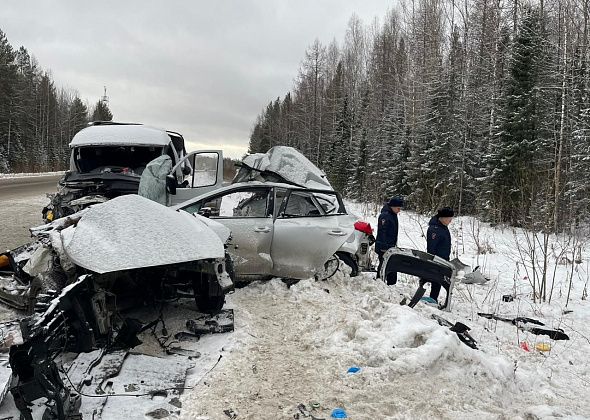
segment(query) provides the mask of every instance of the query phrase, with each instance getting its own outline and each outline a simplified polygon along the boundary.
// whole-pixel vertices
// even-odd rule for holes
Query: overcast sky
[[[102,96],[105,85],[110,99],[109,105],[116,121],[140,122],[180,132],[190,142],[189,148],[222,148],[227,156],[240,157],[247,149],[249,136],[256,117],[270,100],[283,96],[291,89],[306,48],[317,38],[326,45],[333,39],[342,43],[348,22],[354,12],[367,25],[377,16],[382,19],[394,0],[292,0],[126,1],[89,1],[1,0],[0,5],[0,25],[14,49],[24,45],[44,69],[50,69],[57,85],[75,90],[92,105]]]

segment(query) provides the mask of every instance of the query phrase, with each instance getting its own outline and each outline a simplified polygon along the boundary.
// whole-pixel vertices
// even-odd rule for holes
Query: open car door
[[[178,173],[180,168],[183,171],[184,179],[178,186],[175,194],[170,195],[170,205],[175,205],[200,195],[217,189],[221,187],[223,182],[223,152],[220,150],[200,150],[189,153],[176,163],[170,173],[173,174]]]

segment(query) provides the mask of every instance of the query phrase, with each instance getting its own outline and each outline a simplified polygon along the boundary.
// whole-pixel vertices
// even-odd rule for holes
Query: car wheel
[[[225,296],[216,281],[210,282],[209,279],[210,274],[201,274],[198,279],[193,280],[193,292],[197,308],[202,312],[207,313],[216,313],[222,310],[225,300]]]
[[[330,278],[338,271],[340,264],[340,260],[336,254],[335,254],[325,263],[323,268],[317,272],[315,276],[316,280],[326,280]]]
[[[351,272],[350,276],[353,277],[358,276],[359,272],[359,268],[358,264],[354,258],[349,254],[345,252],[337,252],[337,256],[340,260],[351,268]]]

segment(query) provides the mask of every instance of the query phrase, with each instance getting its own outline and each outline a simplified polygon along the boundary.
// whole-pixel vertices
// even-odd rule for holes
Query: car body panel
[[[180,213],[137,195],[125,195],[91,207],[79,221],[72,235],[68,238],[68,232],[73,226],[61,231],[66,254],[75,264],[96,273],[103,273],[147,267],[174,264],[196,260],[224,258],[224,248],[219,236],[200,220],[186,213]]]
[[[348,215],[338,216],[304,217],[298,218],[279,218],[275,220],[273,241],[271,252],[273,263],[272,275],[284,277],[306,278],[314,275],[332,255],[336,253],[353,231],[354,219]]]
[[[341,205],[341,201],[335,192],[323,190],[311,190],[284,183],[277,183],[253,181],[229,185],[211,193],[204,194],[172,208],[196,214],[210,208],[209,217],[225,226],[232,231],[232,237],[227,251],[232,257],[237,277],[268,276],[277,276],[297,278],[306,278],[314,275],[324,264],[343,244],[353,236],[355,218],[347,214],[327,215],[325,208],[315,199],[309,208],[305,208],[305,203],[292,204],[291,197],[301,197],[316,194],[323,196],[330,195]],[[242,217],[238,214],[228,212],[244,211],[246,205],[237,203],[251,203],[251,198],[238,196],[250,191],[268,191],[265,217]],[[224,197],[230,197],[238,195],[230,201],[230,207],[224,207]],[[312,210],[314,214],[308,215],[307,210]]]

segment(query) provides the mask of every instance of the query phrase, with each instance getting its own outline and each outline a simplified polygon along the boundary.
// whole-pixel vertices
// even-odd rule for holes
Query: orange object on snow
[[[9,256],[4,255],[0,255],[0,267],[7,267],[10,265],[10,261],[8,257]]]

